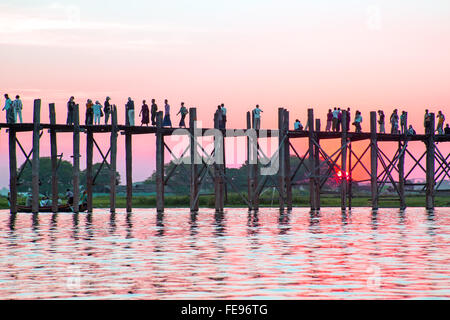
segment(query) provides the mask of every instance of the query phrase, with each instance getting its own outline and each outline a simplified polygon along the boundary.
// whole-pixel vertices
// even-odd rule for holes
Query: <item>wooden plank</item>
[[[342,132],[341,145],[342,149],[341,164],[341,171],[342,173],[340,187],[341,185],[341,210],[346,210],[347,206],[347,153],[347,149],[346,145],[347,141],[347,111],[343,109],[342,114]]]
[[[52,191],[52,212],[57,214],[58,210],[58,181],[57,168],[58,164],[57,145],[57,138],[56,131],[53,127],[50,131],[51,156],[51,167],[52,175],[51,179]],[[56,121],[55,104],[50,102],[49,107],[49,119],[51,125],[55,125]]]
[[[111,112],[111,121],[112,125],[111,129],[110,146],[111,151],[110,154],[110,212],[115,214],[116,210],[116,185],[117,151],[118,125],[117,124],[118,120],[117,119],[117,107],[113,104]]]
[[[199,191],[198,170],[198,165],[196,159],[198,158],[197,143],[196,130],[197,112],[196,108],[189,108],[189,120],[190,142],[190,157],[191,165],[190,188],[190,208],[191,212],[197,212],[199,209],[199,203],[198,196]]]
[[[39,213],[39,167],[40,161],[39,157],[40,145],[40,118],[41,100],[39,99],[34,100],[33,119],[33,145],[32,168],[32,213]]]
[[[156,140],[156,208],[158,213],[164,213],[164,138],[161,131],[162,126],[163,122],[163,111],[158,111],[156,118],[157,127]]]
[[[93,213],[93,145],[94,145],[93,141],[94,139],[92,131],[89,126],[86,130],[86,181],[87,203],[87,209],[88,213]]]
[[[378,189],[377,178],[378,158],[377,153],[378,155],[377,134],[377,115],[375,111],[371,111],[370,114],[370,131],[371,161],[371,196],[372,202],[371,200],[373,210],[378,210]]]
[[[78,104],[74,106],[74,115],[73,138],[73,197],[74,195],[73,204],[73,211],[78,214],[79,208],[80,190],[79,186],[80,178],[80,137],[79,114],[79,106]]]
[[[427,135],[426,146],[426,152],[427,150],[426,159],[426,209],[430,210],[434,210],[434,198],[435,194],[434,190],[435,182],[434,176],[435,170],[435,140],[434,142],[435,134],[435,114],[431,112],[430,134]]]
[[[16,131],[13,129],[9,129],[9,159],[10,181],[10,214],[17,214],[17,169],[16,146]]]
[[[132,185],[133,181],[132,180],[132,135],[131,133],[127,131],[125,135],[125,139],[126,167],[126,193],[127,191],[126,200],[126,209],[127,213],[131,213],[132,211],[132,196],[133,198]]]

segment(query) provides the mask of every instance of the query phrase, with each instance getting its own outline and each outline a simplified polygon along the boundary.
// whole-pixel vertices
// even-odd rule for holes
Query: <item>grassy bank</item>
[[[185,207],[189,207],[189,196],[165,196],[165,204],[167,208]],[[133,199],[133,208],[154,208],[156,205],[156,196],[135,196]],[[340,200],[339,196],[322,195],[321,200],[322,207],[340,207]],[[408,207],[424,207],[425,201],[425,196],[407,196],[406,203]],[[229,194],[228,198],[227,207],[246,207],[246,204],[238,194]],[[293,197],[293,204],[297,207],[309,207],[309,195],[297,195]],[[379,207],[383,208],[398,207],[399,201],[394,197],[388,198],[381,198],[379,202]],[[352,207],[370,207],[371,205],[368,196],[352,198]],[[109,196],[98,196],[94,198],[94,207],[99,208],[109,208]],[[200,207],[210,208],[214,208],[214,196],[209,195],[207,196],[201,196],[199,200]],[[278,207],[278,200],[275,198],[272,204],[272,197],[260,197],[260,207]],[[450,207],[450,198],[443,196],[435,196],[435,207]],[[116,206],[119,208],[125,208],[127,199],[123,196],[118,196]],[[6,197],[0,197],[0,209],[5,209],[9,208]],[[19,199],[19,204],[24,204],[26,199]]]

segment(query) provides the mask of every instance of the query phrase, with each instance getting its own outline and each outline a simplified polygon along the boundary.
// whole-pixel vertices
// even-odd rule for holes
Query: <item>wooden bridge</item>
[[[278,128],[274,130],[253,130],[250,112],[247,112],[247,128],[242,130],[228,129],[208,129],[196,127],[197,108],[191,108],[189,114],[189,128],[183,132],[191,138],[180,159],[190,152],[190,170],[186,170],[190,183],[190,211],[198,211],[200,190],[208,174],[214,182],[216,212],[224,209],[225,188],[229,186],[240,195],[250,210],[258,210],[260,194],[270,180],[278,191],[280,209],[293,209],[292,191],[296,176],[303,165],[309,181],[310,204],[311,210],[319,210],[321,205],[320,197],[326,181],[337,172],[344,174],[339,184],[342,209],[351,208],[353,178],[352,173],[358,165],[368,174],[371,187],[371,207],[377,209],[381,190],[387,184],[391,184],[399,197],[399,208],[405,208],[405,181],[416,167],[425,172],[425,207],[433,210],[435,193],[446,177],[450,178],[449,154],[444,156],[438,148],[437,143],[450,141],[450,136],[435,135],[434,114],[431,114],[431,133],[411,136],[396,134],[377,134],[376,112],[370,112],[370,133],[355,133],[346,131],[346,110],[342,114],[342,132],[322,132],[320,119],[314,119],[313,109],[308,109],[308,131],[289,131],[289,110],[278,108]],[[17,124],[0,124],[0,128],[6,128],[9,134],[10,202],[10,213],[17,213],[17,186],[21,173],[17,171],[16,148],[20,147],[32,169],[32,212],[39,213],[39,149],[42,130],[47,129],[50,134],[52,170],[52,211],[58,212],[58,169],[57,132],[73,132],[73,174],[74,212],[79,212],[80,184],[80,133],[86,134],[86,184],[88,213],[93,211],[92,187],[99,172],[106,164],[110,173],[110,212],[116,212],[116,188],[117,138],[119,133],[125,135],[126,161],[126,211],[132,212],[132,136],[139,134],[154,134],[156,138],[156,212],[164,212],[164,189],[177,167],[166,174],[164,170],[164,155],[166,148],[173,158],[178,159],[163,139],[178,129],[163,127],[163,112],[157,112],[157,126],[149,127],[127,126],[117,124],[117,109],[112,108],[112,125],[79,125],[79,105],[74,108],[74,125],[56,124],[55,104],[49,104],[49,123],[40,123],[41,100],[34,100],[33,123]],[[209,159],[223,157],[225,137],[247,136],[248,184],[248,194],[242,194],[226,174],[225,162],[210,163]],[[265,155],[258,143],[260,138],[278,137],[278,148],[271,157]],[[32,150],[27,153],[17,139],[16,132],[27,132],[33,133]],[[209,155],[197,141],[199,135],[214,135],[214,150]],[[110,148],[105,154],[94,139],[94,134],[110,133]],[[330,156],[319,143],[327,139],[340,140],[340,147]],[[392,142],[397,144],[397,151],[391,159],[378,147],[378,142]],[[409,141],[422,141],[426,149],[421,156],[415,156],[408,146]],[[301,156],[291,143],[292,139],[307,139],[308,150]],[[93,173],[93,157],[94,145],[104,160],[97,172]],[[358,156],[352,149],[352,142],[367,141],[368,145],[364,152]],[[265,163],[266,168],[276,164],[276,174],[261,175]],[[411,157],[413,165],[405,175],[405,160],[407,156]],[[361,158],[370,151],[370,168],[366,167]],[[292,169],[290,158],[292,153],[301,161]],[[426,162],[425,169],[420,162],[425,156]],[[394,169],[399,177],[394,179]]]

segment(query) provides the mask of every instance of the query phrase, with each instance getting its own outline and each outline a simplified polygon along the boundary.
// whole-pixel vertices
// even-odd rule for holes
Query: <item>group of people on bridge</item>
[[[343,111],[346,110],[346,130],[350,131],[350,124],[354,125],[356,134],[361,132],[363,119],[361,112],[356,110],[353,122],[351,120],[351,112],[350,108],[342,109],[339,106],[332,109],[328,109],[325,132],[341,132],[344,128],[343,123]],[[85,125],[100,125],[102,117],[104,119],[104,124],[108,126],[113,108],[117,108],[116,105],[111,104],[111,98],[107,96],[103,105],[97,99],[94,104],[92,99],[87,99],[85,112]],[[394,109],[389,119],[391,127],[390,134],[414,135],[416,132],[411,124],[407,128],[407,112],[403,111],[399,113],[398,109]],[[4,94],[5,99],[5,103],[2,111],[6,111],[6,123],[22,123],[22,114],[23,104],[18,94],[13,102],[10,98],[8,94]],[[141,126],[150,124],[156,126],[156,117],[158,109],[155,99],[152,98],[150,108],[144,99],[138,116],[141,118]],[[225,129],[227,121],[227,109],[223,103],[217,107],[217,109],[214,114],[214,128],[219,129]],[[135,103],[130,96],[125,104],[126,118],[126,125],[131,126],[135,126]],[[450,134],[450,128],[448,123],[444,126],[445,117],[441,110],[436,115],[437,121],[436,132],[441,135],[444,134]],[[76,104],[75,99],[72,95],[67,103],[67,118],[66,125],[74,125],[74,111]],[[252,111],[252,127],[258,131],[261,127],[261,116],[262,110],[258,104]],[[172,127],[172,122],[170,116],[170,106],[166,98],[164,101],[164,115],[162,125],[164,127]],[[185,102],[181,102],[179,112],[175,115],[180,115],[179,128],[186,128],[185,118],[189,112],[184,103]],[[385,125],[386,121],[383,110],[378,110],[378,117],[379,133],[386,133]],[[431,130],[431,113],[426,108],[424,118],[424,123],[425,133],[429,134]],[[299,131],[308,130],[308,124],[304,127],[298,118],[294,123],[294,129]]]

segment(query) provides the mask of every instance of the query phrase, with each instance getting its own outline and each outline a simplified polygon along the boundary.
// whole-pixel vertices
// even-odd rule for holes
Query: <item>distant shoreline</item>
[[[165,208],[184,208],[189,209],[190,201],[189,196],[179,196],[174,195],[165,197]],[[140,209],[156,209],[156,196],[141,196],[137,195],[133,197],[133,208]],[[242,199],[239,195],[233,193],[228,195],[228,202],[224,204],[226,208],[247,208],[247,204]],[[332,195],[323,195],[321,198],[321,208],[340,208],[340,198]],[[380,197],[379,204],[379,208],[399,208],[399,201],[397,197],[393,196]],[[425,207],[425,196],[412,196],[406,196],[406,207]],[[109,196],[98,196],[93,198],[93,207],[97,209],[105,209],[110,207],[109,200]],[[370,196],[357,196],[352,199],[352,207],[371,207]],[[264,196],[260,198],[260,208],[278,208],[278,200],[275,196],[272,203],[272,197]],[[309,199],[309,195],[293,196],[293,207],[303,207],[307,208],[310,206]],[[214,208],[214,195],[200,196],[199,203],[200,208]],[[450,198],[447,196],[435,196],[435,207],[450,207]],[[116,208],[122,209],[126,207],[126,196],[117,196],[116,201]],[[9,209],[6,197],[0,197],[0,209]],[[19,199],[18,204],[25,204],[23,199]]]

